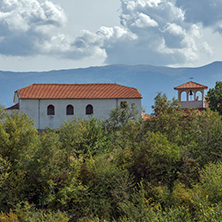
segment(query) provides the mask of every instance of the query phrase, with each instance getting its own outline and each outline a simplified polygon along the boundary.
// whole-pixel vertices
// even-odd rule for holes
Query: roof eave
[[[19,110],[19,104],[18,103],[5,109],[6,110]]]
[[[209,88],[206,86],[204,87],[192,87],[186,88],[174,87],[175,90],[183,90],[196,89],[203,89],[207,90]]]

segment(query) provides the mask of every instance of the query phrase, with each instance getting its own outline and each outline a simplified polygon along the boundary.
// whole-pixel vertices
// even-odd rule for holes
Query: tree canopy
[[[213,111],[217,111],[221,114],[219,115],[222,115],[222,83],[221,81],[217,81],[215,87],[210,89],[209,90],[207,94],[206,99],[209,104],[210,109],[215,110]]]
[[[222,120],[218,112],[208,109],[201,112],[195,109],[180,109],[177,100],[168,100],[166,94],[158,93],[155,99],[152,117],[145,120],[140,119],[134,105],[123,108],[119,107],[111,111],[109,119],[99,120],[92,117],[88,119],[73,119],[63,124],[57,130],[47,129],[40,134],[36,129],[32,120],[27,117],[16,112],[10,115],[1,110],[0,115],[0,221],[81,221],[118,221],[122,222],[131,221],[222,221],[221,165],[222,157]]]

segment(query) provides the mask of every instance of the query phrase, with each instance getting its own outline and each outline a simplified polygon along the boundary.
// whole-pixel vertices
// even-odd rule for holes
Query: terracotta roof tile
[[[124,99],[131,98],[137,98],[141,99],[142,97],[138,90],[134,88],[124,86],[117,84],[110,84],[105,84],[33,84],[16,91],[19,93],[19,97],[23,99],[101,99],[126,98]]]
[[[176,87],[174,87],[175,90],[182,89],[187,89],[189,88],[198,89],[196,88],[201,89],[208,89],[208,87],[204,85],[202,85],[198,83],[191,81],[189,82],[188,82],[184,84],[180,85]]]
[[[153,116],[145,113],[143,111],[142,114],[141,114],[144,121],[149,120],[154,120],[156,117]]]

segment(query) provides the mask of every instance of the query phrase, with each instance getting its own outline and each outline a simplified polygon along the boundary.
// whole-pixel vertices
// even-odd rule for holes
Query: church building
[[[29,117],[33,119],[36,125],[37,129],[44,129],[48,127],[55,129],[60,127],[63,122],[72,119],[73,117],[80,118],[88,118],[92,115],[96,118],[102,119],[108,117],[111,110],[119,106],[123,107],[127,104],[134,103],[138,110],[139,116],[141,113],[141,101],[142,97],[138,90],[134,88],[120,85],[118,84],[112,84],[106,83],[108,84],[33,84],[18,90],[14,94],[14,101],[15,105],[6,109],[10,112],[14,110],[19,110],[22,114],[27,113]]]

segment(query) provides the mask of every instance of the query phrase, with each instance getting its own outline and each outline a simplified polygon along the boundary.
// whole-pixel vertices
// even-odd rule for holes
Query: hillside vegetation
[[[77,119],[65,123],[57,130],[48,129],[41,133],[37,131],[32,120],[25,115],[17,113],[9,115],[1,109],[0,116],[0,221],[78,221],[82,222],[95,221],[146,222],[165,221],[222,221],[222,122],[221,117],[217,111],[208,110],[201,112],[194,109],[180,109],[176,100],[169,101],[166,96],[160,93],[156,96],[152,116],[145,121],[140,118],[136,118],[136,109],[133,105],[124,109],[117,108],[110,113],[110,118],[103,121],[91,117],[89,120]]]

